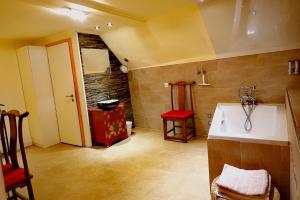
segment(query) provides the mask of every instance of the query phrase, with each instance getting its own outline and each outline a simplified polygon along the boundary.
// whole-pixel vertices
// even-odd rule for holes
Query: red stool
[[[185,143],[196,134],[195,129],[195,124],[193,107],[192,90],[192,86],[195,85],[195,82],[186,82],[183,81],[175,83],[168,83],[171,87],[171,96],[172,110],[161,115],[163,122],[164,140],[171,140],[185,142]],[[175,89],[177,89],[177,108],[175,108],[175,103],[174,97],[176,93]],[[172,129],[168,130],[168,121],[171,121],[173,125]],[[176,128],[181,128],[181,133],[177,137]],[[172,132],[173,130],[174,136],[169,136],[168,133]],[[190,125],[188,125],[188,120],[192,121]],[[176,125],[176,122],[179,122],[179,125]]]

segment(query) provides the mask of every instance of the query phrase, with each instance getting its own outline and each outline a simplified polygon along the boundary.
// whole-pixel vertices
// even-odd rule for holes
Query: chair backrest
[[[3,113],[6,111],[3,111],[1,109],[0,114],[0,138],[2,147],[1,152],[3,155],[4,160],[5,158],[5,162],[6,164],[10,162],[9,155],[8,156],[9,148],[9,143],[7,135],[5,123],[5,119],[3,115]],[[1,162],[2,164],[2,159]]]
[[[5,156],[5,154],[9,156],[9,158],[6,158],[5,157],[6,162],[9,162],[9,159],[12,164],[13,169],[15,169],[19,168],[19,165],[17,155],[17,145],[19,141],[20,150],[25,173],[25,175],[29,176],[29,172],[26,155],[25,152],[25,148],[23,138],[23,120],[30,114],[27,112],[21,114],[16,110],[12,110],[10,111],[1,113],[1,122],[4,122],[6,117],[8,117],[9,123],[9,149],[2,141],[3,150]],[[4,139],[3,128],[3,123],[0,123],[0,132],[1,140],[6,140]]]
[[[169,84],[171,87],[171,96],[172,110],[185,110],[189,109],[189,110],[193,111],[193,102],[192,91],[192,87],[195,83],[196,82],[191,82],[179,81],[181,82],[173,83],[169,83]],[[177,102],[177,107],[176,105]]]

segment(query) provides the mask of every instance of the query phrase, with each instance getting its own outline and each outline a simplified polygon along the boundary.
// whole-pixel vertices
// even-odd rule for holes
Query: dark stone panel
[[[126,115],[126,120],[134,121],[133,116],[129,87],[127,74],[122,73],[119,69],[121,63],[100,37],[99,35],[88,34],[84,33],[78,33],[80,52],[82,48],[109,49],[109,56],[111,67],[111,71],[112,71],[111,75],[98,73],[92,74],[83,74],[84,80],[85,88],[87,104],[88,108],[97,107],[97,101],[106,100],[109,93],[110,97],[118,99],[125,103]]]

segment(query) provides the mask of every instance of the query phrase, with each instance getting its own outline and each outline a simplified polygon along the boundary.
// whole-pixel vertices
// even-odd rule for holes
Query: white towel
[[[267,190],[265,195],[249,196],[242,195],[234,192],[230,190],[224,189],[222,187],[218,187],[217,190],[217,194],[225,199],[227,198],[237,200],[270,200],[271,184],[271,177],[269,174],[269,182]]]
[[[269,183],[268,171],[264,170],[247,170],[241,169],[225,164],[223,168],[223,170],[219,178],[216,182],[217,185],[224,188],[232,191],[242,195],[252,196],[259,195],[265,195],[267,191]]]

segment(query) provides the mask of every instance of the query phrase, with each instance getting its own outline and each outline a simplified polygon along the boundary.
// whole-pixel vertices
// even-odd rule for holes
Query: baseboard
[[[59,144],[59,143],[47,145],[43,145],[35,142],[33,142],[33,145],[38,146],[36,147],[46,148]]]
[[[25,141],[24,144],[25,147],[28,147],[33,145],[32,141]]]

